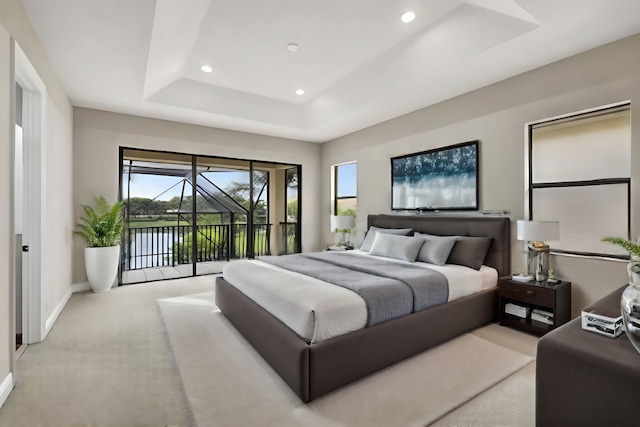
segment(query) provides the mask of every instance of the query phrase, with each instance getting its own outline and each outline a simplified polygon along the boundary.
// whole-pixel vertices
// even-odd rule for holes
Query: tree
[[[148,198],[133,197],[128,200],[128,209],[129,215],[133,216],[140,215],[150,215],[153,209],[152,206],[152,200]]]
[[[211,229],[209,228],[205,230],[199,230],[196,236],[196,262],[226,259],[227,245],[226,238],[219,228],[215,228]],[[182,242],[177,243],[171,247],[173,259],[177,264],[187,264],[193,261],[193,252],[192,239],[193,233],[184,234]]]
[[[261,198],[268,187],[268,172],[255,171],[254,175],[253,196],[250,195],[250,186],[249,182],[240,182],[232,181],[224,190],[225,192],[248,211],[250,208],[250,200],[252,196],[254,201],[253,212],[253,218],[256,223],[268,222],[267,213],[267,202]]]
[[[338,210],[337,215],[346,216],[350,216],[357,217],[357,209],[355,208],[342,208],[338,207]]]
[[[297,198],[290,200],[287,204],[287,216],[288,220],[292,220],[297,221],[298,217],[298,199]]]

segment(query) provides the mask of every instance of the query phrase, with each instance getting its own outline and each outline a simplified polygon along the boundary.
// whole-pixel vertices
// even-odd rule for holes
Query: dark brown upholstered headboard
[[[460,216],[422,215],[368,215],[368,226],[374,226],[382,228],[411,228],[415,231],[429,234],[440,235],[480,236],[492,238],[492,242],[485,260],[484,264],[495,268],[500,276],[510,275],[511,271],[511,230],[510,217],[482,217]]]

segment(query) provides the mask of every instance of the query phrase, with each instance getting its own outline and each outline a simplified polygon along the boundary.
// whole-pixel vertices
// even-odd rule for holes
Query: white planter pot
[[[108,291],[113,285],[117,275],[120,251],[120,246],[119,246],[85,248],[84,254],[85,258],[85,268],[88,279],[93,292],[101,292]]]

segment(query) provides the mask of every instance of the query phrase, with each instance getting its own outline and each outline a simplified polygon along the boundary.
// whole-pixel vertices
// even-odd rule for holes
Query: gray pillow
[[[360,249],[364,251],[370,251],[376,236],[376,232],[392,234],[398,235],[402,235],[407,236],[413,229],[387,229],[371,226],[368,231],[361,245]]]
[[[422,239],[424,242],[416,258],[417,261],[425,262],[437,265],[444,265],[446,262],[456,242],[457,238],[456,236],[439,236],[419,233],[417,232],[414,234],[415,238]]]
[[[490,246],[492,239],[487,237],[478,237],[458,236],[455,244],[447,261],[448,264],[454,264],[466,266],[478,270],[483,264]]]
[[[423,242],[422,240],[413,237],[397,235],[386,233],[377,232],[370,253],[372,255],[376,255],[391,258],[414,262]]]

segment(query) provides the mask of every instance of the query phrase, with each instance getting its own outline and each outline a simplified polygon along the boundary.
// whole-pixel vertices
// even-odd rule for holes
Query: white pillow
[[[391,258],[414,262],[419,251],[423,243],[423,240],[412,237],[377,232],[375,239],[371,248],[370,254]]]
[[[360,250],[365,251],[370,251],[376,236],[376,232],[392,234],[398,235],[402,235],[407,236],[413,229],[387,229],[371,226],[368,231],[361,245]]]
[[[446,262],[456,242],[457,238],[456,236],[440,236],[425,234],[423,234],[416,232],[413,237],[424,241],[416,258],[417,261],[425,262],[437,265],[445,265]]]

